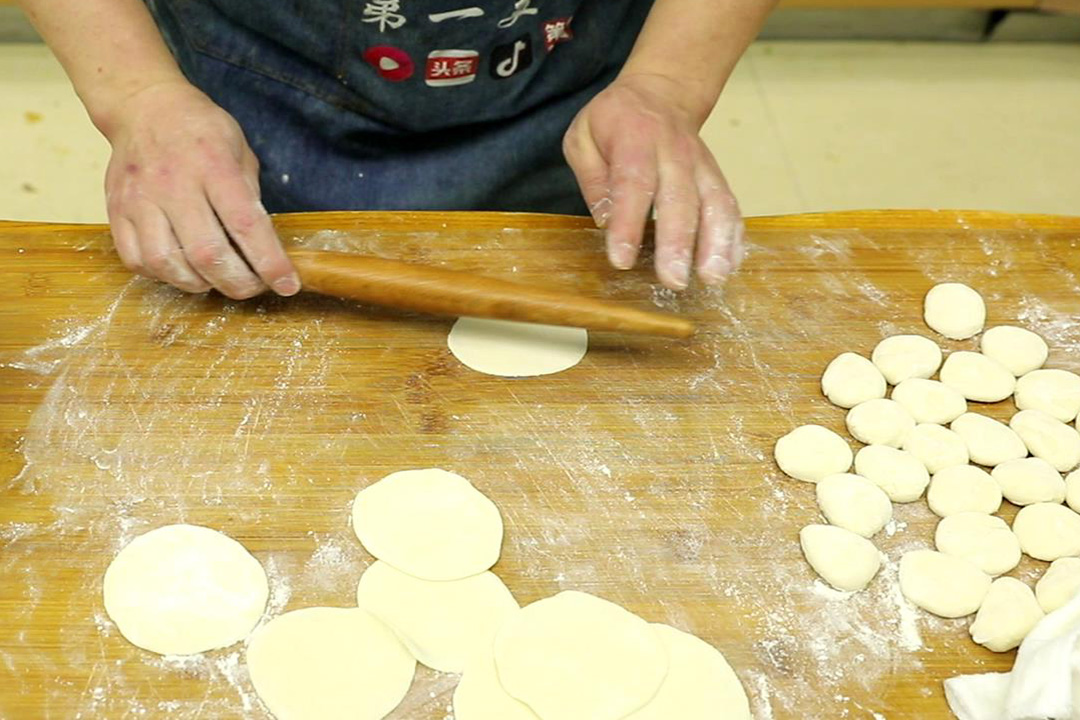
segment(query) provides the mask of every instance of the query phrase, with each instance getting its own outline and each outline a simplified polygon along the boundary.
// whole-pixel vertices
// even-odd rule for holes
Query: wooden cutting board
[[[748,265],[726,288],[677,295],[658,287],[647,267],[623,274],[606,266],[599,233],[577,218],[491,214],[325,214],[278,217],[282,237],[310,247],[356,251],[559,285],[642,307],[684,312],[702,320],[702,331],[691,343],[596,334],[582,364],[556,376],[514,380],[478,375],[459,364],[445,349],[450,320],[403,315],[316,296],[232,303],[217,296],[191,297],[129,275],[118,265],[104,227],[0,224],[0,718],[267,717],[249,685],[240,646],[191,658],[162,659],[128,645],[102,612],[101,577],[111,558],[132,536],[164,523],[185,522],[214,526],[245,543],[268,570],[273,588],[272,613],[313,605],[349,605],[368,558],[348,527],[349,504],[357,491],[395,469],[437,466],[463,473],[498,504],[506,520],[505,550],[496,570],[523,604],[567,588],[588,591],[617,601],[646,618],[692,631],[722,649],[746,684],[757,718],[945,718],[941,679],[957,673],[1006,669],[1013,655],[995,655],[971,643],[964,622],[936,620],[904,604],[896,586],[896,561],[903,550],[930,545],[935,520],[922,502],[897,507],[895,525],[875,539],[891,561],[867,592],[844,597],[822,587],[801,557],[796,533],[818,517],[812,486],[782,477],[770,459],[775,439],[797,425],[815,421],[842,431],[844,414],[820,397],[819,374],[842,350],[866,354],[887,334],[928,331],[921,321],[921,297],[935,281],[961,281],[982,291],[991,324],[1016,323],[1040,332],[1051,344],[1050,366],[1080,370],[1080,219],[948,212],[886,212],[786,217],[751,221]],[[420,669],[413,690],[394,718],[447,718],[455,677]],[[1044,565],[1026,560],[1016,575],[1032,582]],[[987,412],[1005,418],[1012,408],[1005,402]]]

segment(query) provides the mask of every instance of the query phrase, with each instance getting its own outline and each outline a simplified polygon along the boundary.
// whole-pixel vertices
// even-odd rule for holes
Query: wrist
[[[154,74],[143,73],[128,77],[116,77],[76,88],[92,122],[110,142],[116,134],[122,130],[131,114],[129,109],[132,101],[142,96],[162,90],[174,89],[178,92],[194,88],[177,68]]]
[[[661,98],[666,105],[675,109],[682,115],[698,130],[703,125],[717,102],[722,86],[712,81],[695,79],[647,69],[637,68],[628,64],[616,78],[615,83],[625,83],[645,88],[652,94]]]

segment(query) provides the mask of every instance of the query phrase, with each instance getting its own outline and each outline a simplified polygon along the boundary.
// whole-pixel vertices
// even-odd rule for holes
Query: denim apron
[[[613,79],[628,55],[654,0],[266,0],[146,0],[187,77],[237,119],[260,162],[263,203],[273,212],[340,209],[471,209],[587,213],[561,149],[561,138],[576,113]]]

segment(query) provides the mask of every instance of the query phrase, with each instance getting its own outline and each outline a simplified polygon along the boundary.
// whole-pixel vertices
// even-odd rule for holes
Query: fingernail
[[[711,255],[701,268],[699,272],[703,280],[709,283],[715,283],[725,278],[732,270],[731,262],[724,255]]]
[[[291,296],[297,294],[300,289],[300,278],[294,273],[287,276],[280,278],[273,283],[273,288],[276,293],[282,296]]]
[[[668,263],[667,268],[671,283],[678,289],[684,289],[688,286],[690,269],[688,262],[681,259],[677,259]]]
[[[634,263],[634,247],[628,243],[623,242],[621,243],[609,243],[609,259],[613,266],[621,270],[628,270],[632,268]]]
[[[732,256],[732,271],[737,270],[742,264],[746,257],[747,251],[745,240],[745,225],[741,220],[736,227],[733,243]]]
[[[607,222],[610,217],[611,202],[609,198],[603,198],[592,205],[589,209],[592,216],[597,227],[602,229],[606,227]]]

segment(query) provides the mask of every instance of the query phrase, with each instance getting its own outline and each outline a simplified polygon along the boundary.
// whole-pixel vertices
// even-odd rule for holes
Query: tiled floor
[[[1080,214],[1080,45],[1011,45],[782,42],[756,44],[741,63],[705,133],[749,215],[854,208],[911,207],[953,207]],[[90,125],[57,64],[41,45],[0,45],[0,218],[83,222],[104,220],[102,179],[109,148]]]

